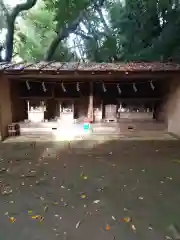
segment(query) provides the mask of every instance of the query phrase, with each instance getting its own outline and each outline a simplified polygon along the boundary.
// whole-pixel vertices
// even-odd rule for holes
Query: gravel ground
[[[135,240],[155,240],[172,239],[174,232],[168,229],[180,224],[180,209],[179,205],[180,199],[180,146],[179,141],[130,141],[116,140],[99,143],[95,141],[78,141],[71,145],[61,142],[47,142],[31,143],[25,142],[17,143],[9,142],[0,145],[0,177],[1,185],[0,208],[0,240],[47,240],[51,239],[74,240],[114,240]]]

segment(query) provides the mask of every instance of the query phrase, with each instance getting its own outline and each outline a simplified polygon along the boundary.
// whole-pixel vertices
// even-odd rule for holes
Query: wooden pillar
[[[8,137],[8,125],[12,123],[12,111],[11,98],[10,83],[8,79],[5,76],[1,75],[0,76],[0,127],[1,137],[1,141],[6,140],[4,139]]]
[[[27,103],[28,102],[24,99],[21,99],[20,96],[20,87],[18,83],[18,82],[13,81],[10,85],[11,85],[11,97],[12,115],[12,121],[15,122],[19,122],[23,121],[28,118]]]
[[[89,99],[88,114],[88,119],[92,121],[93,122],[94,121],[93,106],[93,82],[90,82],[90,88]]]
[[[28,113],[30,110],[30,104],[28,99],[27,103],[28,107]]]
[[[61,118],[62,108],[62,102],[60,101],[58,101],[59,113],[58,118]]]

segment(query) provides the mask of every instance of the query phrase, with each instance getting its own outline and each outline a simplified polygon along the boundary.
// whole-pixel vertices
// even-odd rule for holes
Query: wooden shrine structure
[[[180,64],[170,63],[84,63],[69,62],[67,63],[49,62],[28,63],[0,63],[0,129],[2,141],[8,136],[7,127],[10,123],[17,122],[28,121],[37,123],[40,122],[56,121],[60,123],[67,120],[76,122],[88,118],[90,122],[107,121],[116,121],[120,118],[128,116],[133,117],[146,117],[150,116],[157,120],[161,119],[167,123],[168,131],[178,134],[180,134]]]

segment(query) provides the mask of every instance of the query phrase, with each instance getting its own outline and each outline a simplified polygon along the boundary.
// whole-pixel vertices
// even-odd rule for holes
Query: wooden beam
[[[141,97],[137,98],[139,97],[135,98],[127,98],[123,97],[125,98],[117,98],[116,97],[117,101],[132,102],[141,102],[148,101],[146,102],[150,101],[154,101],[162,99],[160,97],[158,98],[153,98],[155,97],[149,98],[139,98]]]
[[[0,125],[1,141],[4,141],[8,136],[8,125],[11,124],[12,124],[12,107],[11,98],[10,83],[8,79],[5,76],[1,75],[0,76]]]
[[[45,100],[48,99],[55,99],[52,97],[38,96],[26,96],[22,97],[24,96],[19,96],[19,99],[29,100],[30,99]]]
[[[9,79],[16,80],[24,79],[41,81],[60,81],[58,82],[71,80],[72,82],[80,80],[82,80],[85,82],[101,80],[106,81],[116,81],[139,80],[144,81],[148,80],[149,81],[155,79],[171,79],[179,74],[175,72],[169,72],[171,71],[166,72],[162,71],[147,72],[141,71],[143,72],[129,72],[128,74],[124,72],[109,72],[111,73],[101,71],[92,73],[92,72],[85,71],[79,72],[71,72],[67,71],[61,72],[58,74],[55,72],[48,72],[39,73],[31,71],[27,72],[20,73],[16,72],[8,73],[7,75]]]

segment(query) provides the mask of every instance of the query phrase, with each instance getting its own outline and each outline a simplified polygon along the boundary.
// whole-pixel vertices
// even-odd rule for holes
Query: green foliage
[[[57,25],[56,24],[57,29],[58,29],[65,26],[73,21],[78,17],[80,12],[88,6],[90,2],[90,0],[44,0],[46,7],[47,10],[55,13],[54,20],[56,21]]]
[[[55,15],[51,12],[47,10],[43,4],[37,7],[23,16],[23,20],[22,18],[17,26],[15,37],[15,47],[14,51],[18,53],[21,58],[27,61],[39,61],[43,60],[45,54],[52,40],[56,35],[56,22],[54,21]],[[55,53],[53,60],[60,61],[66,61],[72,57],[72,53],[68,49],[65,43],[61,43]]]
[[[179,3],[173,6],[173,2],[166,0],[159,0],[158,5],[156,0],[126,0],[126,4],[122,5],[120,1],[117,0],[105,5],[108,16],[110,37],[114,36],[113,40],[106,42],[102,36],[99,40],[101,43],[98,48],[98,52],[102,57],[98,57],[98,59],[121,61],[169,61],[167,60],[176,61],[180,61],[179,53],[180,47],[179,48],[180,40],[180,16]],[[94,59],[92,58],[93,52],[91,47],[91,59],[96,60],[97,53],[95,48],[94,50]]]
[[[148,0],[127,0],[123,3],[118,0],[106,0],[104,6],[99,8],[92,6],[88,8],[86,16],[76,31],[74,36],[77,36],[72,42],[72,36],[60,42],[53,59],[59,61],[78,60],[78,53],[77,49],[70,48],[66,40],[71,40],[71,46],[73,42],[81,49],[82,57],[86,60],[99,62],[126,61],[180,61],[180,5],[178,0]],[[42,0],[41,4],[31,11],[24,15],[17,25],[15,51],[19,53],[20,57],[26,60],[43,60],[45,54],[52,40],[57,35],[57,30],[62,29],[73,22],[79,15],[81,11],[89,6],[90,0]]]
[[[6,14],[8,10],[9,7],[5,5],[3,0],[0,0],[0,31],[2,31],[2,29],[6,27]]]

